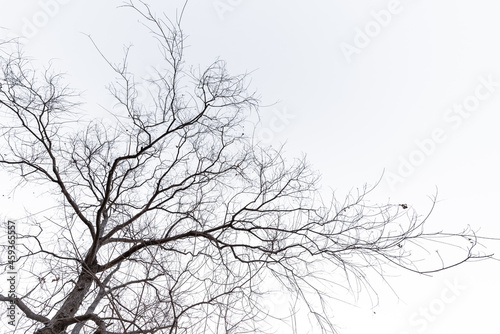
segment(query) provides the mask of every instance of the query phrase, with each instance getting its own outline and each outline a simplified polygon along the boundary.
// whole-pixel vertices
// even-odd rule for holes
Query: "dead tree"
[[[405,204],[369,205],[365,198],[368,188],[348,196],[345,200],[325,199],[318,189],[318,176],[303,159],[287,160],[279,149],[259,146],[248,129],[247,119],[258,110],[258,101],[248,90],[244,76],[231,76],[222,61],[216,61],[202,71],[191,71],[183,61],[184,37],[179,20],[172,21],[154,15],[147,6],[130,3],[156,38],[163,60],[156,77],[148,83],[148,96],[139,93],[140,79],[128,71],[127,58],[119,65],[108,62],[119,79],[108,87],[117,104],[113,110],[114,119],[84,122],[78,117],[79,97],[64,82],[64,76],[49,69],[39,71],[12,42],[1,45],[0,103],[1,123],[0,165],[19,181],[20,186],[36,186],[57,202],[57,207],[22,223],[31,226],[29,231],[19,236],[21,245],[19,263],[23,278],[16,298],[0,295],[2,303],[13,301],[22,313],[17,330],[39,334],[80,333],[227,333],[264,332],[267,311],[261,307],[269,281],[278,282],[287,290],[293,305],[305,305],[323,332],[334,332],[326,291],[334,286],[337,271],[342,272],[348,282],[357,281],[369,286],[365,271],[374,269],[382,275],[384,266],[394,266],[421,273],[438,271],[474,258],[487,257],[472,252],[477,240],[471,231],[456,234],[428,233],[423,229],[427,218],[418,216]],[[426,268],[416,266],[410,251],[432,241],[449,242],[463,250],[463,257]]]

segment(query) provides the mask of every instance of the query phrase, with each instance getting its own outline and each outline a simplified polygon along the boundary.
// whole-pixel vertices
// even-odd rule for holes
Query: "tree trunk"
[[[92,269],[94,269],[98,266],[96,260],[91,268],[83,268],[73,289],[68,296],[59,310],[46,326],[36,331],[35,334],[63,334],[68,326],[74,323],[73,318],[80,307],[84,299],[92,284],[94,273]]]

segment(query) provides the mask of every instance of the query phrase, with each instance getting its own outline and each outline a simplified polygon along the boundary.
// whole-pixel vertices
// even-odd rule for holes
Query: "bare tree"
[[[21,247],[19,261],[23,279],[16,298],[0,295],[0,301],[15,303],[23,315],[17,329],[39,334],[80,333],[255,333],[273,329],[272,315],[262,306],[271,281],[279,283],[287,292],[291,302],[290,322],[300,305],[307,308],[315,324],[325,332],[336,332],[328,313],[336,285],[362,284],[371,289],[367,271],[372,270],[383,275],[385,266],[394,266],[420,273],[439,271],[468,260],[487,256],[472,251],[478,240],[470,230],[454,234],[424,232],[426,217],[419,216],[404,204],[371,205],[365,199],[371,188],[365,188],[341,201],[323,198],[318,188],[318,176],[303,159],[287,161],[279,148],[261,147],[244,127],[258,108],[258,101],[248,90],[244,76],[229,75],[223,61],[216,61],[202,71],[188,69],[183,58],[184,38],[179,19],[173,21],[154,15],[144,3],[137,5],[131,2],[127,6],[137,11],[156,39],[164,62],[148,85],[148,97],[138,93],[141,80],[128,70],[127,53],[122,64],[115,64],[103,57],[118,77],[108,88],[117,103],[113,111],[114,119],[85,122],[78,116],[79,98],[64,82],[64,77],[49,68],[41,72],[10,42],[2,46],[0,59],[1,165],[23,185],[40,187],[58,203],[57,207],[22,223],[31,224],[30,231],[19,235]],[[462,258],[426,262],[428,267],[418,267],[410,251],[427,250],[428,242],[448,243],[463,250]],[[338,270],[343,274],[345,283],[336,282]]]

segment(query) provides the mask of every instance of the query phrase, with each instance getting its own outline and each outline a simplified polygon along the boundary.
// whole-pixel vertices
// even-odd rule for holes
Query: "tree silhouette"
[[[25,222],[26,230],[19,234],[20,256],[18,263],[23,279],[14,298],[1,294],[0,301],[15,303],[22,314],[17,330],[39,334],[80,333],[258,333],[272,330],[272,314],[262,306],[272,281],[286,290],[290,303],[290,311],[283,321],[291,321],[298,308],[307,308],[315,325],[324,332],[335,332],[330,315],[329,300],[334,297],[337,271],[343,272],[345,285],[362,284],[371,288],[365,272],[373,270],[383,275],[384,266],[394,266],[420,273],[440,271],[468,260],[487,256],[472,252],[478,241],[470,230],[454,234],[424,232],[424,224],[428,216],[420,217],[405,204],[371,205],[365,199],[372,188],[366,187],[342,200],[326,199],[319,190],[318,177],[304,159],[287,160],[280,149],[261,147],[244,127],[258,108],[258,99],[248,91],[245,75],[230,76],[223,61],[217,60],[203,70],[190,70],[183,59],[184,38],[179,19],[173,21],[155,15],[146,4],[129,2],[126,6],[136,10],[156,40],[164,62],[157,68],[156,77],[148,82],[148,95],[140,94],[141,80],[128,70],[127,51],[123,62],[116,65],[103,56],[118,78],[108,89],[116,102],[113,121],[104,120],[83,121],[77,111],[80,107],[79,96],[67,86],[63,75],[49,69],[39,70],[23,54],[17,42],[9,41],[1,46],[0,102],[1,124],[0,165],[24,186],[36,186],[57,202],[58,206]],[[427,249],[429,242],[448,243],[463,250],[463,257],[424,268],[417,265],[411,249]]]

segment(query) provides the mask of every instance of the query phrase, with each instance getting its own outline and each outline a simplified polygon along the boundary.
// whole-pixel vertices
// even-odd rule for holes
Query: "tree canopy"
[[[373,187],[365,187],[341,199],[319,192],[319,176],[304,159],[287,159],[279,148],[261,145],[254,136],[247,120],[259,110],[259,100],[249,91],[246,75],[230,75],[223,60],[217,60],[203,70],[187,65],[183,56],[185,39],[179,18],[175,20],[155,15],[145,3],[130,2],[126,6],[136,11],[156,41],[164,63],[156,67],[156,77],[145,82],[128,70],[129,49],[118,65],[102,56],[117,77],[107,88],[115,101],[112,121],[101,119],[86,121],[77,112],[84,107],[78,93],[71,89],[64,76],[51,68],[36,69],[16,41],[7,41],[0,46],[0,165],[19,181],[20,186],[39,187],[59,205],[48,214],[36,215],[22,223],[30,226],[17,236],[20,244],[18,266],[23,279],[15,298],[0,294],[1,303],[14,303],[22,313],[17,329],[38,334],[79,333],[250,333],[271,332],[276,319],[262,305],[273,285],[281,286],[288,294],[291,312],[282,321],[292,323],[297,310],[306,308],[313,322],[326,333],[336,332],[329,302],[335,295],[335,287],[359,285],[372,289],[365,272],[372,270],[383,276],[385,267],[390,266],[424,274],[443,270],[469,260],[490,257],[474,250],[479,241],[470,228],[458,233],[428,232],[424,228],[429,215],[419,216],[405,203],[372,204],[365,200]],[[420,250],[425,250],[430,241],[462,249],[462,257],[418,264]],[[339,272],[344,274],[343,284],[336,280]],[[148,95],[139,93],[146,86]]]

